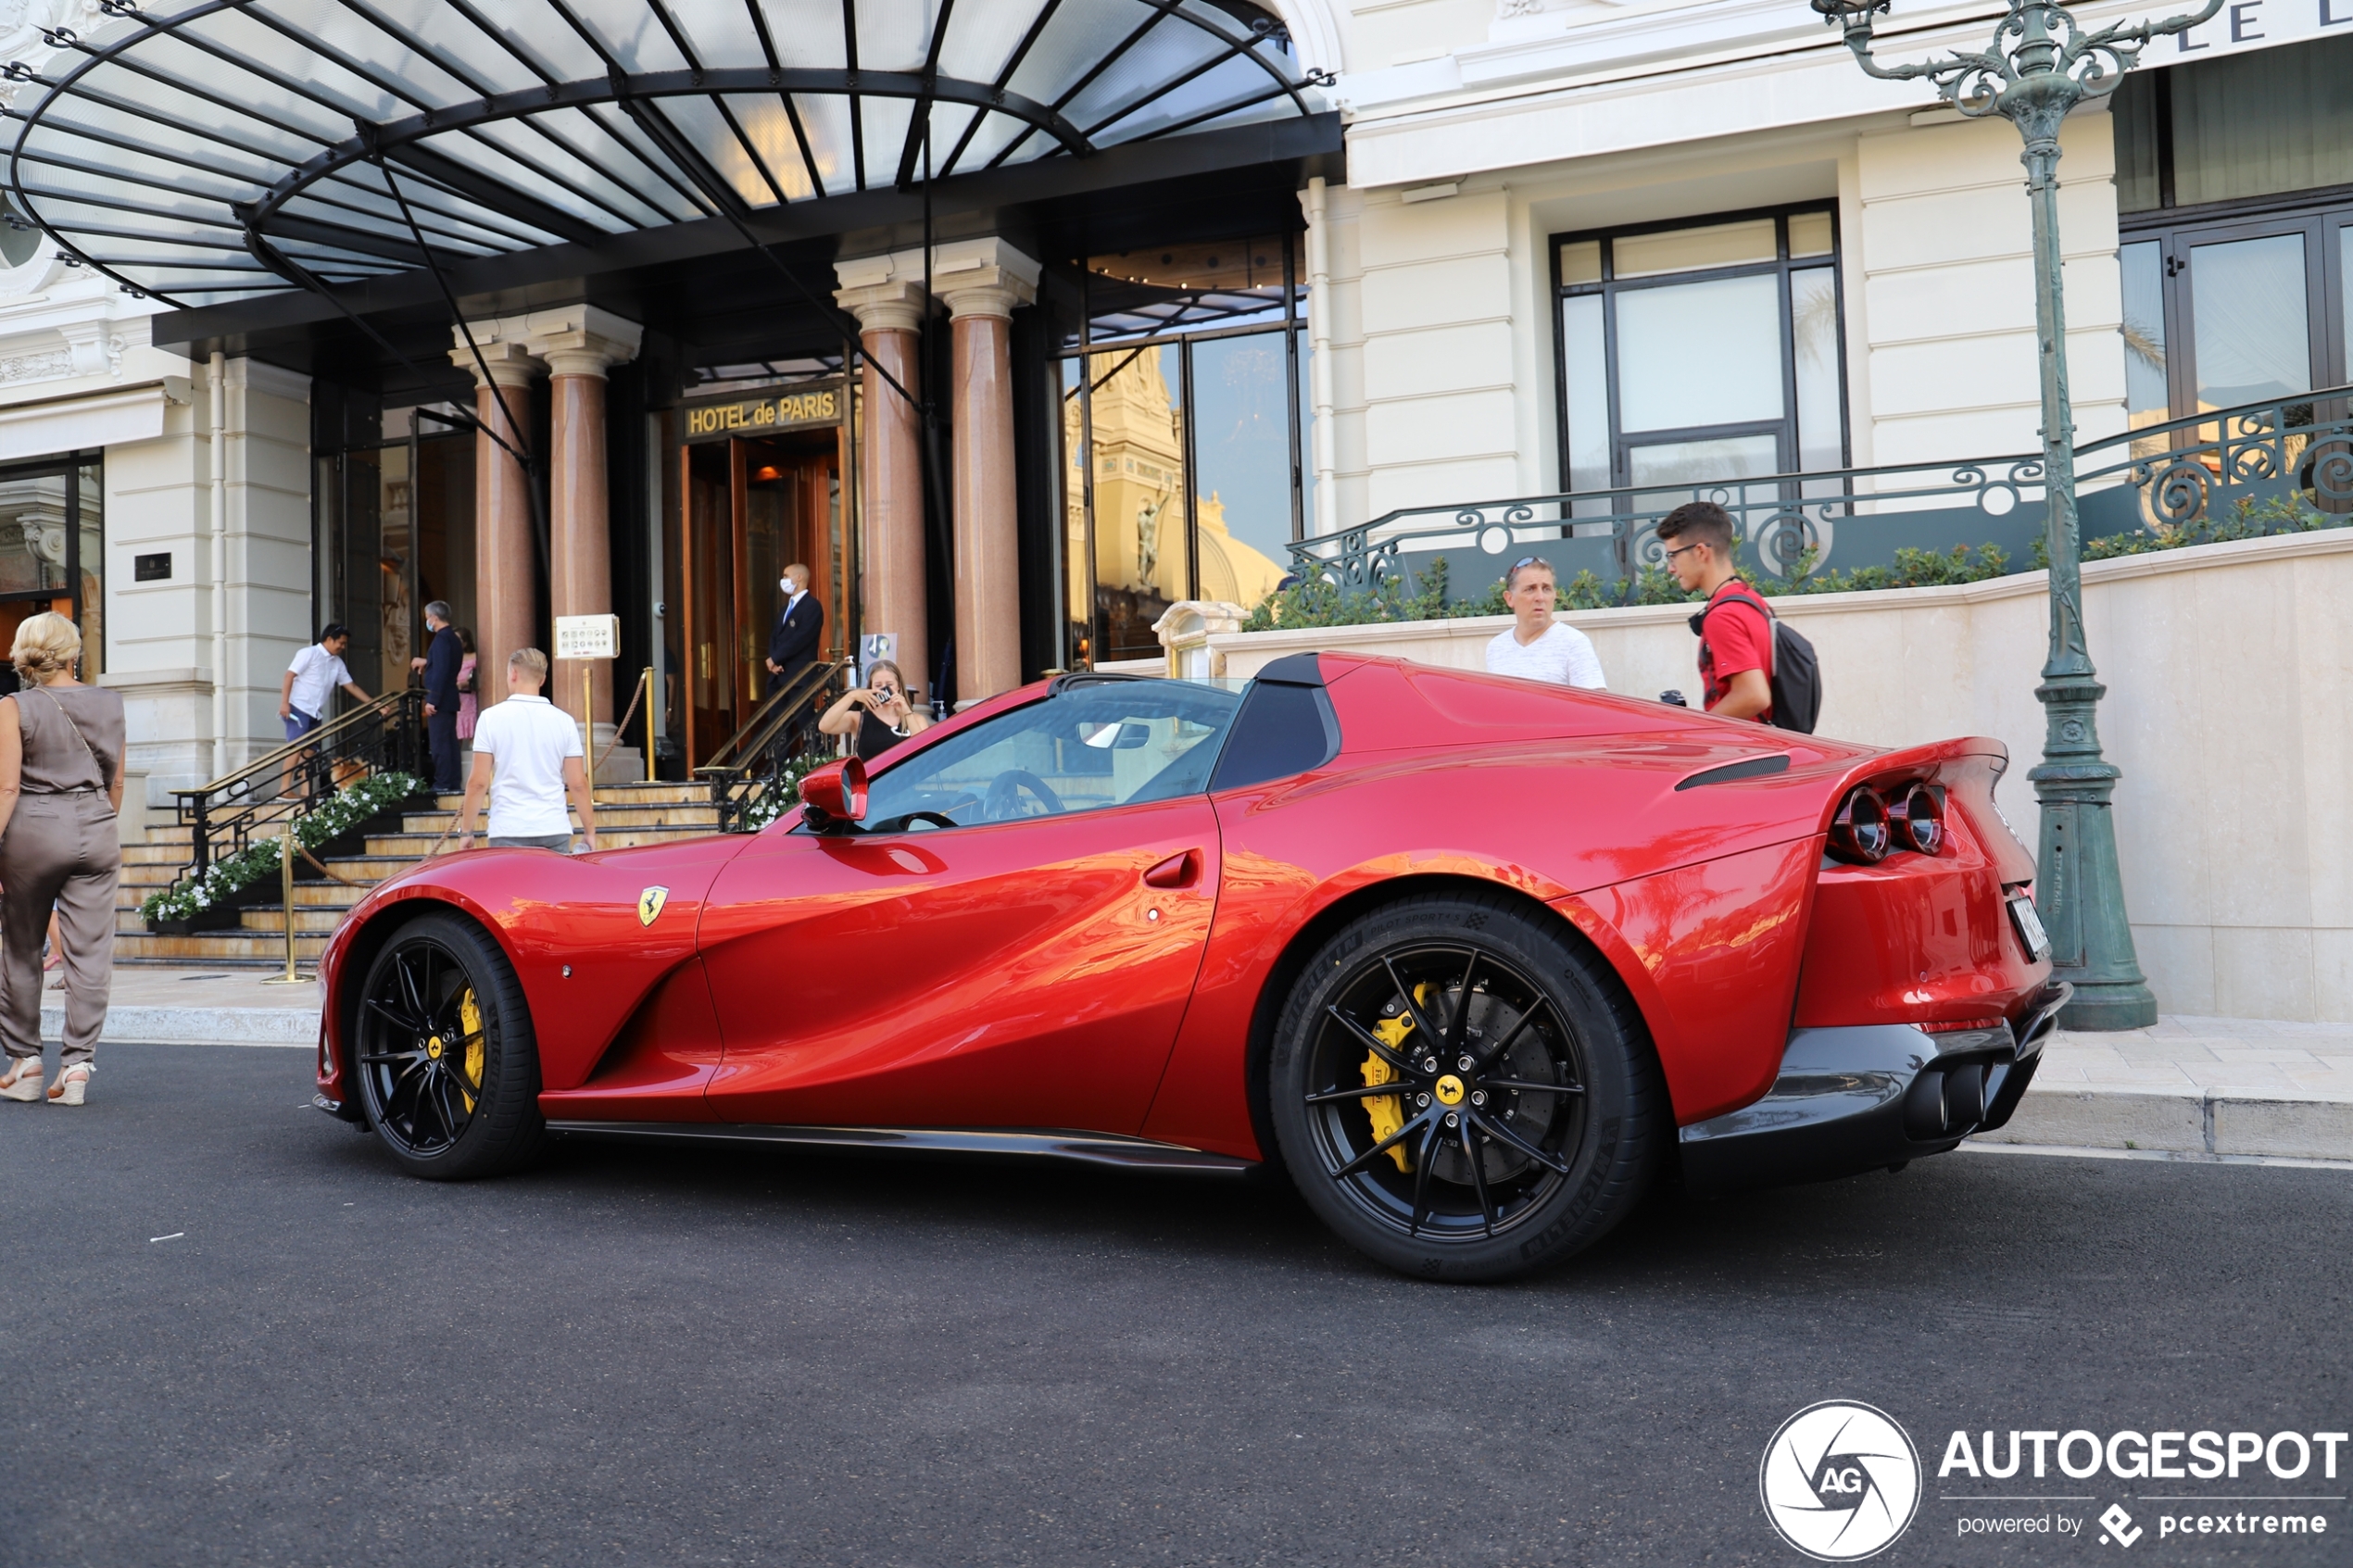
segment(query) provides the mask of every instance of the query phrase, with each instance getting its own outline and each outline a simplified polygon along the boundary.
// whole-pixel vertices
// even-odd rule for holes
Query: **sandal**
[[[64,1067],[47,1091],[50,1103],[76,1107],[83,1105],[87,1084],[94,1069],[91,1064],[84,1062]]]
[[[37,1101],[40,1098],[43,1065],[40,1056],[9,1059],[6,1074],[0,1074],[0,1098],[26,1102]]]

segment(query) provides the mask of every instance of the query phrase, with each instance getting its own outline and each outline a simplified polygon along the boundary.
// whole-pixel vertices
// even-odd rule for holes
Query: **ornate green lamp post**
[[[2189,30],[2218,14],[2224,0],[2207,0],[2201,10],[2157,23],[2115,24],[2087,35],[2057,0],[2011,0],[1985,52],[1885,68],[1872,58],[1873,16],[1890,10],[1890,0],[1810,0],[1828,23],[1843,27],[1844,41],[1867,74],[1888,81],[1927,80],[1964,117],[2006,117],[2022,134],[2032,226],[2049,560],[2049,646],[2036,696],[2046,708],[2044,761],[2029,772],[2042,809],[2037,897],[2053,943],[2056,972],[2077,987],[2061,1023],[2081,1030],[2118,1030],[2146,1026],[2157,1020],[2156,1001],[2137,963],[2121,890],[2110,804],[2120,770],[2102,757],[2095,717],[2105,688],[2096,680],[2082,627],[2079,537],[2056,195],[2060,122],[2079,103],[2110,94],[2151,39]]]

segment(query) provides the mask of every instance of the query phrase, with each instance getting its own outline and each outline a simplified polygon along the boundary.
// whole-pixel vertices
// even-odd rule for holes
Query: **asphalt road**
[[[429,1185],[396,1176],[371,1140],[308,1109],[307,1051],[109,1047],[86,1110],[0,1104],[0,1299],[9,1340],[0,1390],[0,1562],[9,1564],[1231,1563],[1797,1563],[1759,1507],[1759,1456],[1786,1417],[1826,1398],[1869,1400],[1905,1424],[1929,1468],[1918,1516],[1880,1562],[2108,1562],[2128,1553],[2082,1535],[1961,1539],[1963,1513],[2147,1512],[2145,1482],[1940,1482],[1934,1471],[1953,1429],[2345,1429],[2353,1414],[2353,1179],[2341,1172],[1957,1155],[1866,1179],[1709,1203],[1663,1198],[1567,1270],[1504,1288],[1430,1286],[1388,1274],[1335,1243],[1293,1200],[1239,1183],[1001,1164],[566,1144],[532,1174],[471,1186]],[[2353,1559],[2353,1512],[2330,1502],[2325,1537],[2136,1537],[2132,1562],[2345,1562]],[[2309,1476],[2171,1488],[2221,1497],[2346,1493]],[[2090,1504],[1953,1504],[1962,1491],[2089,1495]]]

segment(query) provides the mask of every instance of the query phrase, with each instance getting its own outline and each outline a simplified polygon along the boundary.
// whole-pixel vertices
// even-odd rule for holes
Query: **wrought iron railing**
[[[277,837],[285,823],[320,809],[346,784],[373,771],[396,771],[423,776],[426,772],[422,691],[412,688],[385,694],[266,754],[240,769],[195,789],[174,790],[177,822],[192,830],[192,872],[200,876],[211,862],[242,852],[257,840]]]
[[[853,661],[847,658],[809,667],[767,696],[708,762],[694,769],[694,775],[710,785],[721,833],[751,831],[775,816],[779,792],[790,786],[795,746],[812,744],[817,714],[839,696]]]
[[[1351,594],[1399,583],[1411,595],[1437,558],[1448,558],[1448,599],[1479,597],[1514,556],[1542,553],[1565,583],[1585,570],[1629,598],[1643,570],[1664,564],[1656,523],[1678,505],[1705,498],[1725,507],[1764,575],[1786,582],[1817,571],[1891,565],[1898,550],[1993,546],[2024,565],[2042,538],[2046,510],[2040,455],[1635,486],[1391,510],[1363,524],[1292,544],[1296,571]],[[2264,503],[2296,497],[2320,514],[2353,514],[2353,387],[2338,387],[2149,425],[2078,447],[2079,528],[2085,541],[2142,531],[2196,537],[2227,523],[2255,533],[2270,528]],[[2296,526],[2290,508],[2272,508],[2277,526]]]

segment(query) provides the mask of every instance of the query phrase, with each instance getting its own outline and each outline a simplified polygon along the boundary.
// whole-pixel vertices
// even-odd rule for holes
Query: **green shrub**
[[[201,876],[188,875],[150,897],[141,906],[142,918],[155,922],[189,918],[253,884],[281,873],[281,847],[276,837],[253,843],[240,853],[210,862]],[[394,806],[409,800],[424,790],[423,781],[406,772],[392,771],[371,774],[342,791],[317,810],[294,820],[296,841],[305,848],[316,848]]]

